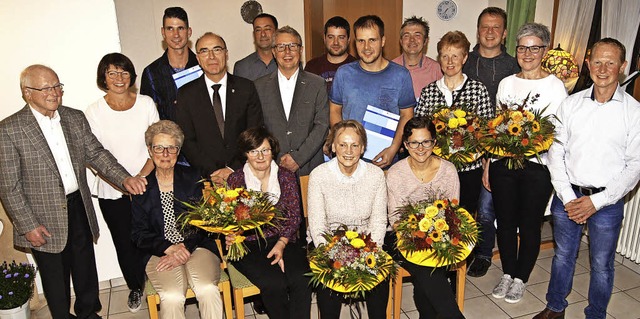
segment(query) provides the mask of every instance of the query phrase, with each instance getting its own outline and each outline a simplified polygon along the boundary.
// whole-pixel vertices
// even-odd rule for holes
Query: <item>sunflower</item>
[[[437,120],[438,121],[434,121],[435,129],[436,127],[436,132],[442,132],[446,127],[445,123],[441,121]]]
[[[442,238],[442,234],[438,231],[433,231],[429,234],[429,238],[434,242],[440,242]]]
[[[376,259],[374,254],[369,254],[366,258],[366,265],[370,268],[374,268],[376,265]]]
[[[442,200],[436,200],[433,202],[433,206],[434,206],[440,210],[441,209],[445,208],[446,205],[444,201]]]
[[[522,128],[518,123],[514,123],[510,125],[509,124],[508,131],[510,135],[518,136],[522,130]]]
[[[539,132],[540,130],[540,125],[538,121],[533,121],[531,125],[533,133],[534,132]]]
[[[413,214],[412,214],[408,216],[408,220],[409,222],[413,222],[417,221],[417,219],[415,215]]]

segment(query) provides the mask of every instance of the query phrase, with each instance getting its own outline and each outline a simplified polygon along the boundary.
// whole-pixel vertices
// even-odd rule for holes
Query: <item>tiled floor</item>
[[[491,291],[502,275],[500,261],[495,259],[488,273],[482,278],[467,277],[464,314],[467,319],[479,319],[530,318],[545,307],[545,296],[550,275],[551,260],[553,255],[553,250],[542,250],[538,259],[537,265],[530,278],[525,296],[522,301],[516,304],[509,304],[502,300],[497,300],[491,297]],[[607,318],[620,319],[640,319],[640,275],[617,261],[613,295],[609,305]],[[583,310],[587,303],[586,298],[588,290],[589,274],[589,263],[587,245],[582,244],[574,279],[574,290],[568,298],[569,306],[566,312],[566,319],[584,318]],[[100,314],[104,319],[129,319],[148,318],[147,305],[143,302],[143,309],[134,314],[128,312],[126,305],[128,291],[124,285],[101,291],[103,310]],[[403,286],[402,314],[401,318],[420,318],[412,299],[412,284],[408,282]],[[47,306],[32,312],[32,319],[40,319],[51,318]],[[186,319],[199,318],[197,307],[193,303],[186,306]],[[269,318],[264,315],[255,315],[251,303],[245,304],[247,318],[258,319]],[[547,224],[543,228],[543,238],[550,239],[550,230]],[[342,310],[342,318],[350,318],[347,307]],[[313,303],[312,318],[317,318],[317,308]],[[363,318],[366,318],[366,309],[363,309]]]

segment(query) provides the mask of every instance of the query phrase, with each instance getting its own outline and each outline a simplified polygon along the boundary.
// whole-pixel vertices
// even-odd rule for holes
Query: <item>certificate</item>
[[[190,82],[196,79],[202,75],[203,73],[199,65],[195,66],[173,74],[173,78],[176,84],[176,87],[179,88],[185,84]]]
[[[400,116],[397,114],[392,113],[370,105],[368,105],[362,123],[366,131],[367,139],[367,147],[363,157],[366,159],[371,160],[383,150],[391,145],[396,132],[396,130]]]

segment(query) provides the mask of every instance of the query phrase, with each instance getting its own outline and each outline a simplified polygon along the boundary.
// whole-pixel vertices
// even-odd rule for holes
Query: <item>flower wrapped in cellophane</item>
[[[458,199],[451,200],[444,198],[438,198],[405,205],[398,208],[397,212],[401,216],[395,227],[397,238],[397,247],[400,252],[408,261],[422,266],[437,267],[452,265],[463,260],[469,255],[478,239],[478,228],[476,222],[466,209],[458,206]]]
[[[337,292],[344,293],[346,298],[355,298],[362,297],[389,276],[395,276],[397,267],[392,258],[371,240],[370,234],[359,233],[355,230],[349,230],[347,226],[343,225],[331,233],[324,233],[325,243],[321,244],[308,254],[311,271],[311,277],[310,283],[315,286],[323,285]]]
[[[225,235],[235,234],[235,241],[229,248],[227,259],[234,261],[239,260],[248,253],[248,248],[244,242],[245,238],[242,234],[246,231],[252,230],[261,237],[265,238],[261,226],[265,225],[276,226],[271,222],[275,218],[281,219],[281,213],[274,205],[270,194],[263,192],[241,188],[229,188],[225,185],[217,188],[206,187],[203,191],[203,199],[197,204],[184,203],[190,211],[181,218],[183,225],[187,223],[213,233],[217,233]]]
[[[433,153],[453,163],[458,170],[478,159],[484,151],[479,145],[479,141],[481,130],[481,123],[479,118],[472,112],[468,111],[468,107],[455,105],[449,108],[445,106],[435,111],[433,115],[433,122],[436,128],[436,137],[437,142],[434,148]]]
[[[539,93],[533,96],[528,95],[521,103],[512,102],[507,105],[501,105],[496,117],[488,122],[483,129],[482,137],[480,142],[485,150],[490,153],[501,158],[506,158],[506,164],[509,169],[518,169],[523,168],[524,162],[527,158],[534,156],[539,157],[540,153],[548,150],[554,140],[554,128],[553,119],[555,115],[544,115],[546,107],[540,110],[529,110],[526,106],[530,103],[535,103],[539,97]]]

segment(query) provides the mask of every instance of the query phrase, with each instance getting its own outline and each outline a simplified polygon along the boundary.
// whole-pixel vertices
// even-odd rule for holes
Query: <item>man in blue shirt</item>
[[[354,24],[354,34],[356,41],[356,47],[360,60],[341,66],[336,73],[330,97],[330,122],[331,126],[344,119],[352,119],[362,122],[368,105],[382,109],[400,116],[395,135],[391,144],[372,159],[373,163],[380,167],[385,167],[391,164],[402,143],[402,131],[405,124],[413,115],[413,110],[416,103],[410,74],[407,69],[384,58],[382,52],[385,43],[384,30],[384,23],[378,16],[368,15],[359,18]]]

